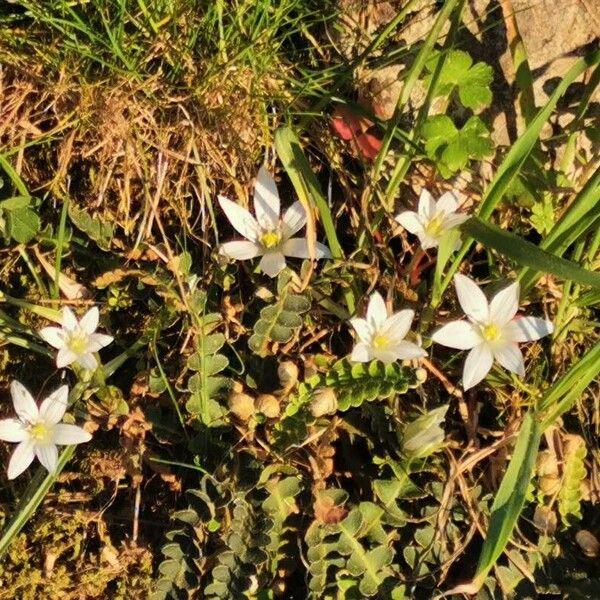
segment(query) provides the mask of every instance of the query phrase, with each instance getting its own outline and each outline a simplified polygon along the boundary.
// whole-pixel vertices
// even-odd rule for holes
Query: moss
[[[122,544],[116,549],[102,527],[91,528],[95,515],[83,510],[77,510],[68,513],[60,510],[40,511],[39,517],[30,524],[26,532],[19,535],[14,541],[0,566],[0,600],[19,598],[21,600],[83,600],[102,599],[127,600],[142,599],[150,587],[152,568],[152,556],[146,548]],[[100,537],[96,531],[104,531]]]

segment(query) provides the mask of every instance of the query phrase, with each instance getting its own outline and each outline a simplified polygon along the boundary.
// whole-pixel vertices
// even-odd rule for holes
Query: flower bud
[[[242,421],[247,421],[255,414],[255,406],[254,399],[249,395],[242,393],[234,393],[230,394],[228,402],[230,411]]]
[[[291,361],[284,361],[279,366],[277,371],[282,389],[280,393],[285,394],[291,390],[294,387],[298,380],[299,370],[295,363]]]
[[[326,415],[334,414],[337,410],[337,400],[335,392],[331,387],[323,387],[315,390],[310,405],[310,410],[313,416],[316,418]]]
[[[274,396],[270,394],[262,394],[258,396],[256,403],[256,408],[258,412],[262,413],[265,417],[270,418],[277,418],[280,414],[280,405],[278,399]]]
[[[444,438],[444,431],[441,425],[448,409],[448,405],[443,405],[419,417],[409,424],[405,429],[403,439],[403,449],[405,453],[414,458],[423,458],[435,452],[443,442]]]

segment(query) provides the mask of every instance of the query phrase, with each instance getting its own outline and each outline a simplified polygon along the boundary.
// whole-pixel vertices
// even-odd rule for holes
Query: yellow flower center
[[[442,214],[435,217],[429,221],[426,225],[424,229],[427,235],[433,238],[439,237],[440,233],[442,232],[444,219],[444,215]]]
[[[379,335],[374,336],[372,342],[373,347],[378,348],[382,348],[388,345],[389,345],[389,341],[387,337],[379,334]]]
[[[88,335],[82,332],[79,332],[70,337],[68,341],[68,346],[70,350],[76,354],[82,354],[86,353],[88,345]]]
[[[29,429],[29,433],[32,438],[39,441],[42,441],[46,439],[49,433],[49,428],[44,422],[41,422],[30,425]]]
[[[278,245],[281,239],[280,235],[277,231],[271,230],[273,231],[268,231],[263,234],[261,238],[261,243],[264,247],[269,249],[274,247]]]
[[[488,324],[490,325],[483,326],[481,329],[482,336],[488,341],[496,341],[500,337],[501,333],[501,329],[497,326],[493,324]]]

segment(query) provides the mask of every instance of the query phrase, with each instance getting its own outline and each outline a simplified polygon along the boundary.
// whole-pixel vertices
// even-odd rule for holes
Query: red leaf
[[[382,141],[371,134],[367,133],[362,133],[356,137],[357,144],[364,158],[374,160],[377,156],[382,146]]]

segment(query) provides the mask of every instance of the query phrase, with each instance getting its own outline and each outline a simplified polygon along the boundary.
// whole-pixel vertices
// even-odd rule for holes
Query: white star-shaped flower
[[[274,179],[265,168],[261,167],[255,184],[253,201],[256,219],[245,209],[223,196],[218,197],[221,206],[234,229],[243,236],[245,240],[227,242],[221,245],[220,253],[234,260],[246,260],[261,256],[260,267],[265,274],[271,277],[277,276],[286,266],[285,257],[311,258],[306,238],[291,238],[306,224],[306,213],[301,203],[297,201],[290,206],[280,219],[280,200]],[[315,251],[315,259],[330,258],[332,252],[325,246],[317,241]]]
[[[525,373],[523,357],[517,343],[537,340],[553,332],[553,325],[550,321],[534,317],[515,316],[518,310],[520,285],[516,282],[501,290],[488,302],[485,295],[473,280],[458,273],[454,278],[455,285],[459,302],[468,320],[451,321],[432,334],[433,341],[451,348],[470,351],[465,362],[463,372],[463,386],[465,390],[471,388],[484,379],[491,368],[495,359],[506,369],[522,377]]]
[[[418,208],[417,212],[407,211],[398,214],[395,218],[405,229],[419,238],[423,250],[437,247],[445,234],[467,220],[469,215],[457,213],[458,199],[455,192],[446,192],[436,201],[428,190],[423,189],[419,198]]]
[[[46,327],[40,330],[39,335],[49,344],[59,350],[57,355],[56,362],[58,368],[62,368],[75,362],[86,369],[94,370],[98,367],[98,362],[94,354],[114,340],[110,335],[96,333],[99,321],[99,311],[97,307],[91,308],[79,321],[69,307],[63,307],[61,327]]]
[[[61,423],[68,404],[68,386],[64,385],[48,396],[38,407],[28,390],[19,381],[12,381],[10,388],[13,403],[17,418],[0,419],[0,439],[9,442],[18,443],[11,457],[8,468],[8,478],[13,479],[22,473],[33,461],[36,456],[41,464],[52,474],[56,469],[58,458],[57,445],[70,445],[88,442],[93,436],[82,428],[71,424]]]
[[[357,333],[359,339],[352,352],[350,359],[356,362],[368,362],[374,360],[379,360],[386,364],[399,360],[420,358],[427,354],[419,345],[409,342],[404,339],[409,331],[414,315],[414,310],[405,309],[389,316],[383,298],[378,292],[374,292],[369,299],[366,319],[354,318],[349,321]]]

